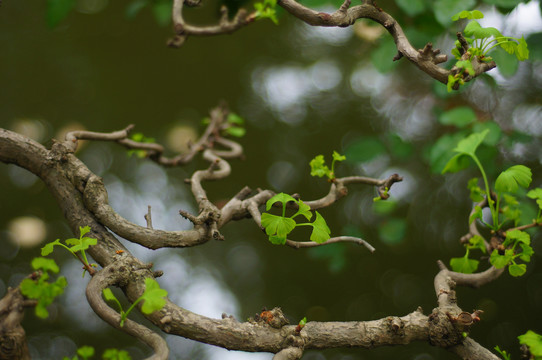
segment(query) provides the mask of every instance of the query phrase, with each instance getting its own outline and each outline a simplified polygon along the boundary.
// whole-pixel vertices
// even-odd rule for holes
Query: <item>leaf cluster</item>
[[[167,290],[161,289],[157,281],[151,278],[145,278],[145,292],[125,311],[124,311],[120,302],[109,288],[103,289],[102,293],[106,301],[110,301],[115,303],[121,316],[120,326],[123,326],[129,314],[139,302],[144,301],[141,310],[144,314],[150,314],[163,308],[166,303],[165,298],[168,294]]]
[[[56,240],[45,245],[41,250],[41,255],[46,256],[50,254],[54,251],[54,246],[60,246],[68,251],[77,258],[83,262],[85,266],[85,270],[83,272],[83,277],[86,271],[86,269],[92,266],[96,266],[96,264],[89,264],[87,257],[85,252],[89,247],[97,244],[97,239],[84,236],[91,231],[89,225],[84,227],[80,227],[80,238],[70,238],[65,240],[66,245],[62,243],[61,243],[60,239],[56,239]],[[78,251],[81,255],[81,257],[77,256]],[[71,245],[71,247],[67,246],[67,245]]]
[[[34,280],[30,278],[26,278],[21,282],[20,287],[21,293],[28,298],[37,300],[37,304],[35,307],[35,315],[41,318],[47,318],[49,314],[46,308],[53,302],[55,298],[63,293],[67,283],[66,278],[62,276],[58,277],[55,282],[47,282],[50,278],[49,272],[57,274],[59,272],[59,268],[54,260],[41,257],[33,259],[31,263],[33,269],[40,272],[39,277]]]
[[[274,204],[278,202],[282,204],[282,215],[274,215],[266,212],[262,214],[261,223],[269,237],[269,241],[276,245],[284,245],[286,242],[287,235],[297,227],[302,226],[309,226],[313,228],[310,238],[310,240],[319,243],[323,243],[330,238],[330,230],[325,220],[319,212],[315,211],[316,217],[314,222],[296,223],[294,218],[298,216],[304,216],[307,220],[311,220],[313,214],[310,209],[310,206],[306,205],[303,201],[298,200],[287,194],[283,193],[279,193],[267,201],[266,206],[267,211],[271,210]],[[298,211],[291,216],[286,217],[286,205],[291,202],[297,205]]]
[[[457,21],[461,19],[469,19],[470,21],[466,26],[463,31],[466,41],[471,45],[466,54],[463,54],[463,46],[459,40],[455,40],[455,47],[451,52],[457,60],[455,66],[458,70],[457,73],[449,75],[447,85],[448,92],[451,92],[455,84],[463,85],[465,76],[474,76],[475,72],[472,63],[472,61],[475,57],[482,61],[488,62],[493,60],[488,54],[491,50],[498,46],[505,50],[509,54],[514,55],[520,62],[529,59],[529,51],[525,37],[517,38],[503,35],[499,30],[493,27],[482,27],[476,19],[480,19],[484,17],[483,13],[477,10],[471,11],[464,10],[452,16],[452,21]]]
[[[336,151],[333,151],[332,156],[332,163],[330,168],[325,164],[325,160],[323,155],[318,155],[311,160],[309,164],[311,168],[311,176],[316,176],[320,177],[327,176],[328,180],[332,181],[336,178],[334,168],[336,161],[342,161],[346,160],[346,156],[342,155]]]
[[[476,202],[482,201],[485,194],[492,216],[492,223],[486,223],[483,218],[481,206],[476,206],[469,220],[471,224],[474,220],[479,220],[497,234],[506,222],[511,221],[516,227],[521,213],[518,207],[519,203],[517,199],[513,194],[517,193],[520,188],[526,188],[530,185],[532,178],[532,172],[528,167],[521,165],[515,165],[500,173],[495,182],[494,187],[495,191],[493,195],[484,169],[476,154],[477,150],[490,130],[486,129],[482,132],[472,134],[465,138],[461,139],[454,150],[457,154],[449,160],[442,172],[457,172],[468,166],[470,160],[473,160],[481,172],[485,189],[482,189],[478,184],[478,178],[471,179],[468,183],[471,199]],[[490,263],[497,268],[508,266],[509,273],[513,276],[522,276],[526,271],[526,264],[516,264],[516,258],[528,263],[534,252],[530,245],[530,237],[528,233],[517,229],[511,229],[506,232],[506,238],[498,249],[494,249],[490,256]],[[484,241],[478,236],[473,236],[466,245],[466,253],[464,257],[451,259],[450,264],[454,271],[469,273],[476,271],[478,266],[478,260],[469,259],[469,253],[471,249],[479,248],[485,253]],[[538,217],[534,221],[539,222],[542,209],[542,189],[538,188],[528,192],[527,196],[536,200],[539,207]],[[501,210],[501,198],[505,204]]]
[[[102,360],[132,360],[128,352],[123,350],[120,350],[113,348],[109,349],[106,349],[102,355]],[[91,346],[82,346],[77,350],[77,354],[71,358],[67,357],[63,357],[63,360],[88,360],[92,358],[95,353],[95,349]]]
[[[530,330],[524,334],[519,336],[518,337],[520,344],[526,345],[529,349],[529,351],[534,359],[538,360],[542,359],[542,335],[536,333]]]
[[[142,133],[138,132],[131,135],[130,139],[137,142],[144,143],[154,143],[156,139],[148,137],[147,137]],[[133,155],[141,159],[145,158],[147,155],[147,151],[145,150],[130,150],[127,152],[128,156],[132,156]]]

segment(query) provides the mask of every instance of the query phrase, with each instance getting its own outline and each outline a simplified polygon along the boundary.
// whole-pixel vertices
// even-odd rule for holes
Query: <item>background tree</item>
[[[350,244],[337,244],[305,251],[272,246],[253,223],[245,221],[224,230],[225,242],[207,244],[200,248],[152,252],[129,248],[143,261],[153,260],[165,274],[159,281],[177,303],[193,311],[219,318],[221,312],[235,313],[239,321],[267,306],[281,305],[291,322],[307,316],[309,321],[342,320],[367,320],[410,313],[421,305],[427,314],[436,306],[432,281],[438,270],[434,261],[463,255],[458,239],[467,232],[467,218],[471,205],[465,186],[468,175],[441,176],[437,174],[459,138],[495,119],[505,130],[486,151],[484,163],[494,175],[510,163],[523,163],[533,168],[535,186],[539,183],[540,135],[539,65],[536,61],[536,33],[528,39],[535,62],[522,65],[512,79],[485,77],[461,94],[447,95],[445,88],[404,61],[390,62],[398,51],[378,29],[355,25],[355,33],[365,37],[376,29],[377,40],[359,41],[351,28],[315,30],[283,15],[280,26],[258,22],[232,36],[189,40],[174,54],[158,40],[170,34],[151,25],[151,14],[159,14],[160,3],[147,4],[153,10],[139,13],[131,23],[121,19],[126,5],[83,1],[51,32],[45,32],[43,15],[47,10],[9,2],[2,5],[0,22],[8,49],[2,53],[2,77],[4,102],[2,124],[14,130],[34,129],[45,143],[57,129],[75,119],[91,131],[115,131],[135,122],[138,130],[165,143],[168,134],[190,134],[220,97],[247,120],[249,135],[242,141],[247,159],[244,163],[232,162],[233,175],[219,183],[204,183],[211,200],[233,197],[244,185],[301,194],[303,199],[317,199],[326,193],[330,184],[310,178],[308,161],[317,154],[346,153],[349,163],[337,171],[341,177],[353,174],[384,178],[397,171],[407,180],[393,186],[392,197],[400,201],[388,209],[372,209],[373,190],[355,187],[337,206],[338,211],[322,210],[334,234],[362,235],[378,249],[373,255]],[[94,173],[105,178],[112,206],[127,218],[144,225],[143,215],[152,204],[154,227],[172,230],[191,226],[175,216],[179,208],[197,212],[181,181],[208,164],[198,160],[187,168],[164,171],[108,145],[91,143],[78,154]],[[537,303],[540,299],[536,268],[529,266],[529,274],[518,280],[503,276],[496,282],[472,293],[462,290],[458,302],[464,310],[484,309],[483,321],[473,329],[472,337],[490,349],[497,344],[506,349],[518,348],[515,337],[529,329],[536,330]],[[75,347],[87,342],[98,349],[123,346],[123,337],[107,335],[108,328],[89,322],[92,315],[81,297],[80,264],[58,254],[63,275],[75,274],[63,299],[53,308],[50,322],[37,321],[29,314],[24,325],[28,333],[41,334],[30,338],[31,352],[45,358],[75,353]],[[34,215],[48,222],[48,239],[73,237],[42,184],[9,165],[1,178],[9,206],[3,206],[2,229],[17,215]],[[431,40],[448,53],[455,35],[439,37],[450,26],[447,17],[473,3],[452,11],[443,4],[407,6],[385,2],[377,4],[412,33],[408,39],[420,49]],[[15,287],[30,270],[29,261],[40,252],[36,249],[20,249],[6,240],[2,282]],[[213,350],[167,337],[178,357],[213,357]],[[423,343],[400,347],[401,355],[444,357],[448,353]],[[460,116],[462,123],[450,122],[446,110],[475,104],[475,112]],[[360,356],[358,351],[335,350],[313,353],[307,348],[305,357]],[[194,22],[214,20],[216,9],[211,6],[193,12]],[[393,348],[361,353],[363,357],[392,356]],[[370,54],[372,62],[385,72],[395,68],[393,76],[375,73],[364,54]],[[49,333],[65,320],[70,337]],[[537,2],[526,5],[530,14],[535,13]],[[130,349],[135,357],[148,348]],[[508,12],[514,4],[497,4]],[[202,297],[186,295],[204,289]],[[91,18],[80,13],[96,12]]]

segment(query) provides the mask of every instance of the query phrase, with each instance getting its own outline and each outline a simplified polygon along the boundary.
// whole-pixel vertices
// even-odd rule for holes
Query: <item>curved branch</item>
[[[89,303],[94,312],[103,320],[113,327],[135,337],[152,348],[155,354],[147,359],[150,360],[167,360],[169,355],[169,349],[164,339],[156,333],[132,320],[126,319],[122,328],[120,325],[121,315],[109,307],[102,298],[102,291],[111,286],[116,285],[120,282],[126,281],[126,278],[118,275],[119,273],[115,271],[115,266],[113,262],[101,271],[97,272],[95,276],[89,282],[86,289],[86,296]],[[124,254],[121,256],[129,256]]]
[[[484,271],[479,273],[469,274],[460,273],[448,270],[442,261],[439,260],[437,263],[441,270],[435,279],[435,291],[439,292],[437,284],[437,277],[441,280],[444,278],[448,277],[454,281],[457,285],[466,286],[474,288],[478,288],[491,282],[497,279],[504,272],[505,268],[498,269],[493,266]]]
[[[349,236],[340,236],[334,237],[329,239],[323,243],[318,243],[310,241],[302,242],[294,241],[287,239],[285,244],[296,249],[303,248],[309,248],[327,245],[335,243],[344,242],[352,242],[358,245],[365,246],[371,253],[375,251],[375,248],[369,243],[363,239]]]

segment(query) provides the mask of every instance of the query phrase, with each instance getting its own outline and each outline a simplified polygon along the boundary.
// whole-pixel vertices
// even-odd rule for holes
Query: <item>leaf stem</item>
[[[495,201],[491,198],[490,190],[486,174],[480,162],[476,156],[477,155],[471,154],[471,157],[474,161],[478,167],[481,172],[484,182],[485,190],[488,203],[490,210],[492,214],[493,223],[493,227],[492,228],[497,231],[499,227],[499,223],[498,214],[494,206]]]

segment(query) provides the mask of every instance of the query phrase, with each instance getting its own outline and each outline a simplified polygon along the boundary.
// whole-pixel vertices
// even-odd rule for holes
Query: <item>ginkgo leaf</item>
[[[151,278],[145,278],[145,290],[141,298],[144,302],[141,309],[144,314],[149,314],[161,309],[162,309],[166,302],[165,297],[169,294],[165,289],[161,289],[157,281]]]
[[[310,210],[310,206],[304,203],[303,201],[299,200],[298,203],[299,208],[297,212],[291,217],[292,219],[299,215],[303,215],[307,220],[310,220],[311,219],[313,214],[312,213]]]
[[[297,202],[296,199],[289,195],[284,193],[280,193],[270,198],[266,203],[266,210],[269,211],[273,205],[273,204],[277,202],[281,202],[283,204],[283,208],[289,201],[292,201]]]
[[[317,155],[316,157],[311,160],[309,164],[311,168],[311,176],[316,176],[321,177],[330,175],[331,171],[325,164],[324,156],[322,155]]]
[[[453,258],[450,260],[450,264],[452,268],[453,271],[458,272],[469,274],[470,274],[476,271],[478,267],[479,261],[474,259],[469,259],[466,254],[466,256],[459,258]]]
[[[310,224],[314,227],[311,235],[309,240],[319,243],[323,243],[330,238],[330,230],[324,218],[320,214],[320,213],[316,211],[316,217],[315,221]]]
[[[515,165],[502,172],[498,177],[495,183],[495,189],[500,192],[509,192],[514,193],[518,190],[518,186],[526,188],[530,185],[532,178],[532,174],[531,170],[527,167],[523,165]]]
[[[267,213],[263,213],[261,219],[261,223],[265,230],[267,235],[277,235],[280,237],[285,237],[296,227],[296,223],[293,219],[286,217],[278,216],[271,214]]]

